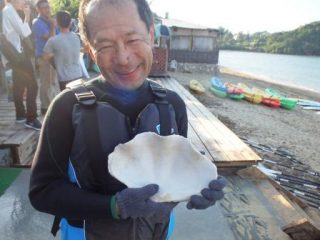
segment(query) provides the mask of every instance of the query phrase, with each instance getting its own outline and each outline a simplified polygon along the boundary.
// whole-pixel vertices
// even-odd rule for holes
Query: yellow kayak
[[[261,95],[262,97],[262,101],[261,103],[270,107],[276,108],[280,107],[281,103],[280,102],[280,98],[276,96],[272,96],[268,94],[264,91],[258,88],[254,87],[252,88],[252,92],[258,95]]]
[[[189,84],[189,88],[193,91],[199,94],[203,94],[205,92],[205,88],[203,86],[199,81],[195,80],[190,80]]]
[[[252,103],[258,104],[262,102],[263,98],[263,96],[252,91],[252,89],[251,89],[246,85],[242,83],[238,83],[238,85],[237,86],[243,90],[243,92],[245,100],[246,100]]]

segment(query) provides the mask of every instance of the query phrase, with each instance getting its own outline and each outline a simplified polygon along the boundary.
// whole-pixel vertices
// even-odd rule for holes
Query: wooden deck
[[[36,147],[39,136],[39,132],[31,129],[27,129],[24,125],[24,123],[15,123],[15,110],[13,102],[9,102],[6,95],[2,94],[0,97],[0,162],[2,165],[17,166],[28,166],[31,164],[32,160]]]
[[[207,156],[220,168],[225,168],[229,167],[238,168],[249,166],[257,163],[261,158],[237,136],[219,120],[198,100],[187,90],[173,78],[158,78],[153,79],[165,87],[178,93],[186,103],[189,122],[188,131],[188,136],[196,147],[201,151],[204,151]]]

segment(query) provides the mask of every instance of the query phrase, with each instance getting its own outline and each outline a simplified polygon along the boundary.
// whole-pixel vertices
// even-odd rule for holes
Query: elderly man
[[[178,134],[187,137],[187,117],[185,104],[177,94],[147,80],[153,60],[152,51],[154,31],[152,14],[146,0],[82,0],[80,8],[80,28],[83,40],[89,44],[91,54],[101,71],[101,79],[62,92],[49,108],[42,135],[35,158],[32,172],[29,196],[32,204],[38,210],[62,217],[60,225],[64,239],[88,239],[129,240],[166,239],[170,237],[172,226],[171,213],[176,203],[155,203],[149,199],[159,190],[157,184],[150,184],[140,188],[128,188],[108,173],[108,156],[118,144],[127,142],[140,133],[149,131],[163,135]],[[187,205],[188,208],[205,209],[223,197],[224,178],[220,178],[212,181],[208,187],[202,192],[203,196],[193,195]]]

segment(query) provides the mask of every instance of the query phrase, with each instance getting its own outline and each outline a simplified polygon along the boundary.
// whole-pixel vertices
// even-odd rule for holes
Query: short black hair
[[[67,11],[58,11],[56,14],[57,24],[58,22],[59,27],[64,28],[69,28],[71,21],[71,16],[69,12]]]
[[[146,0],[132,0],[130,1],[134,2],[137,7],[140,18],[145,24],[146,27],[149,32],[150,28],[153,24],[153,14]],[[87,14],[86,13],[86,9],[90,2],[94,1],[92,0],[81,0],[79,10],[79,28],[81,37],[83,41],[83,42],[87,43],[88,41],[89,35],[89,31],[88,31],[86,18]],[[117,4],[122,1],[120,0],[101,0],[99,1],[104,1],[107,3],[113,4]]]
[[[49,4],[48,0],[38,0],[35,5],[38,9],[42,3],[48,3]]]

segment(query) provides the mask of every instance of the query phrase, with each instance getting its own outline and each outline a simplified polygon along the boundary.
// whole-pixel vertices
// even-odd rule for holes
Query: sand
[[[304,110],[299,106],[292,110],[279,109],[275,109],[262,105],[255,105],[243,100],[239,101],[235,101],[227,98],[219,98],[212,94],[208,89],[210,85],[209,81],[212,76],[208,74],[189,73],[169,72],[170,76],[176,78],[187,90],[190,79],[195,79],[202,83],[206,89],[205,93],[201,95],[194,94],[210,111],[237,135],[248,139],[255,142],[277,148],[280,147],[290,152],[298,159],[316,171],[320,171],[320,155],[319,151],[320,139],[320,114],[316,114],[315,111]],[[223,69],[219,75],[222,81],[236,83],[241,82],[251,86],[262,88],[271,87],[280,91],[289,97],[301,98],[320,101],[320,94],[318,93],[306,90],[277,84],[234,72],[229,69]]]

